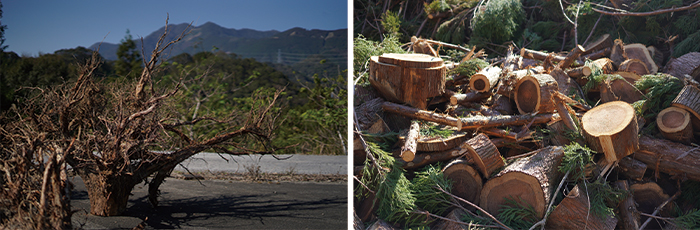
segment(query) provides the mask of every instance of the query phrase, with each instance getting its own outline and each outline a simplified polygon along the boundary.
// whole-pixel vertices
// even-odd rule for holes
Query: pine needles
[[[572,142],[572,143],[564,147],[564,156],[561,165],[558,169],[560,172],[564,172],[571,171],[573,178],[580,178],[580,180],[585,180],[585,176],[587,169],[591,167],[593,163],[592,156],[596,152],[592,150],[585,146],[581,146],[578,142]]]
[[[358,84],[368,84],[367,77],[365,74],[368,69],[368,63],[371,56],[377,56],[386,53],[407,53],[400,46],[399,38],[397,36],[389,34],[383,41],[379,42],[368,40],[363,36],[361,35],[354,39],[353,48],[354,55],[353,64],[355,76],[362,79],[358,80]]]
[[[655,75],[645,75],[635,82],[635,87],[641,91],[646,93],[645,95],[647,99],[641,100],[632,105],[645,116],[643,117],[648,120],[654,118],[662,110],[670,106],[672,101],[673,101],[684,86],[680,79],[664,73],[658,73]]]

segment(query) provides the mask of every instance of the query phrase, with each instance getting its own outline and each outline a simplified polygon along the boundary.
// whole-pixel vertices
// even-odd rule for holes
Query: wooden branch
[[[464,94],[453,94],[450,98],[450,103],[451,105],[464,104],[469,102],[473,102],[483,100],[487,98],[492,94],[488,93],[484,93],[475,91],[471,91],[471,92]]]
[[[684,176],[693,180],[700,181],[700,151],[696,148],[667,140],[663,139],[658,139],[646,136],[639,137],[639,150],[632,155],[632,157],[645,163],[655,170],[663,172],[672,175]]]
[[[647,12],[612,12],[603,10],[596,8],[592,8],[594,11],[602,14],[616,16],[633,16],[638,17],[651,16],[661,14],[681,11],[693,9],[699,7],[700,7],[700,1],[696,1],[687,6],[679,7],[678,8],[674,7]]]
[[[406,137],[404,144],[401,149],[400,156],[403,160],[408,162],[413,160],[415,156],[417,147],[417,140],[419,137],[420,130],[420,126],[418,122],[416,121],[412,121],[411,124],[410,128]]]
[[[506,115],[485,117],[483,116],[477,116],[462,118],[460,120],[462,124],[462,129],[470,129],[485,128],[503,126],[508,126],[525,125],[531,122],[534,124],[539,124],[546,123],[553,120],[559,119],[559,116],[556,114],[539,114],[534,116],[530,115]]]
[[[428,121],[432,121],[441,124],[448,125],[456,127],[461,130],[462,128],[462,123],[459,119],[452,117],[428,111],[416,109],[411,107],[401,105],[390,102],[383,102],[382,107],[385,111],[409,117],[416,119],[420,119]]]
[[[562,61],[558,63],[556,67],[563,69],[567,68],[573,64],[585,50],[581,45],[576,45],[576,46]]]
[[[638,181],[642,180],[647,168],[646,164],[638,160],[634,159],[630,157],[623,157],[618,163],[619,168],[623,175],[630,179]]]

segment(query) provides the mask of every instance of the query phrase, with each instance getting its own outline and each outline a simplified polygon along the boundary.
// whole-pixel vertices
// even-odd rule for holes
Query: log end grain
[[[469,165],[471,163],[464,159],[456,159],[451,162],[442,170],[445,177],[453,182],[451,193],[468,201],[479,206],[479,199],[483,184],[481,177],[475,169]],[[474,208],[466,204],[462,204],[464,205],[474,211]]]
[[[667,108],[663,110],[658,114],[656,119],[657,125],[663,136],[667,139],[672,140],[678,142],[689,144],[693,137],[693,133],[691,121],[691,114],[684,109],[672,106]]]
[[[639,148],[638,131],[636,116],[634,109],[631,105],[623,101],[613,101],[598,106],[585,113],[582,118],[582,123],[583,135],[586,141],[593,150],[604,153],[608,163],[613,163],[621,158],[631,154]]]

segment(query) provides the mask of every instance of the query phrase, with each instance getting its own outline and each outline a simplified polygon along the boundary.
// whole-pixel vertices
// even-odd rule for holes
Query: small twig
[[[365,189],[373,194],[376,194],[376,192],[372,190],[366,185],[356,176],[353,175],[353,179],[362,185]]]
[[[412,213],[426,215],[439,219],[443,220],[462,225],[465,225],[470,227],[474,226],[475,227],[496,228],[500,227],[501,226],[493,225],[485,225],[472,223],[468,223],[443,217],[438,215],[433,214],[426,211],[412,211]]]
[[[661,14],[681,11],[693,9],[699,7],[700,7],[700,0],[697,1],[687,6],[679,7],[678,8],[674,7],[647,12],[614,12],[606,11],[596,8],[592,8],[594,11],[603,14],[607,15],[620,16],[636,16],[640,17],[647,16],[651,16]]]
[[[654,211],[651,215],[653,216],[655,215],[665,207],[669,202],[674,200],[680,195],[681,191],[682,190],[678,190],[674,195],[662,203],[660,206],[656,207]],[[652,220],[652,218],[648,218],[639,228],[640,230],[645,228],[648,223]]]
[[[492,219],[499,224],[501,228],[509,230],[513,230],[512,229],[501,222],[496,218],[492,215],[477,205],[474,204],[468,201],[454,195],[444,190],[440,187],[439,186],[436,188],[442,192],[462,202],[469,204],[469,205],[474,207]]]

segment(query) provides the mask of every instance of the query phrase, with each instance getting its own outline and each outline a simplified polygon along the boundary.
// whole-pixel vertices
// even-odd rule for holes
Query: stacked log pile
[[[364,182],[392,170],[391,166],[383,165],[371,143],[382,143],[385,151],[392,154],[398,169],[409,179],[426,166],[441,167],[442,175],[452,182],[451,188],[438,188],[453,199],[447,201],[449,208],[444,213],[431,213],[418,206],[413,213],[425,215],[424,225],[440,228],[469,228],[464,216],[471,216],[473,227],[515,229],[505,216],[518,216],[532,225],[553,229],[600,229],[681,228],[677,217],[700,207],[691,203],[675,204],[681,193],[691,197],[700,197],[700,191],[687,190],[687,184],[700,185],[700,116],[700,91],[688,72],[684,76],[667,75],[657,59],[658,50],[639,44],[625,44],[606,35],[585,47],[579,46],[565,53],[545,53],[524,48],[515,51],[512,47],[504,58],[490,60],[488,67],[482,68],[471,76],[455,76],[448,74],[447,67],[456,68],[470,59],[481,58],[472,51],[459,63],[446,64],[439,56],[420,54],[386,54],[370,58],[369,86],[355,86],[357,92],[374,91],[378,97],[356,106],[355,132],[355,214],[367,225],[378,220],[374,225],[378,229],[415,227],[405,223],[384,221],[374,206],[379,204],[376,190]],[[650,102],[657,91],[639,88],[637,83],[652,76],[678,82],[683,86],[682,92],[663,92],[676,98],[671,103],[657,105]],[[572,145],[586,150],[581,156],[591,159],[578,169],[560,170],[574,164]],[[668,63],[678,71],[681,64],[687,72],[700,68],[700,63],[680,58]],[[384,126],[383,133],[370,132],[369,127]],[[425,39],[413,39],[424,46],[434,44]],[[429,134],[430,129],[449,134],[442,136]],[[393,142],[377,137],[397,136]],[[601,197],[613,197],[601,203],[595,203]],[[512,211],[519,206],[527,215]],[[602,208],[610,212],[599,212],[593,209]],[[360,172],[376,172],[370,175]]]

